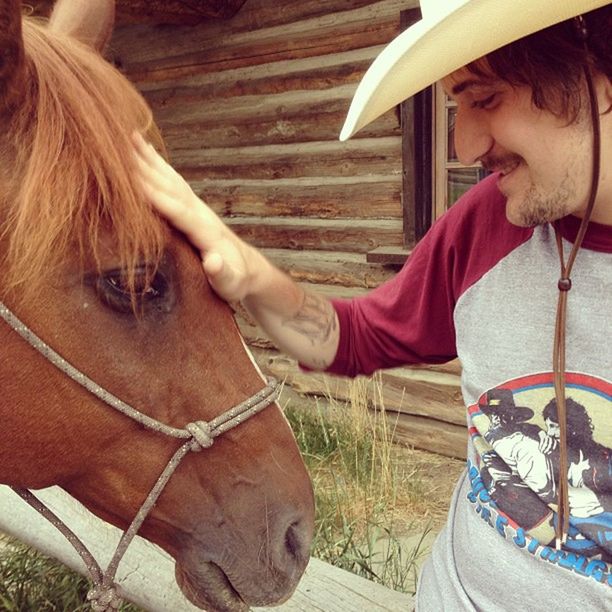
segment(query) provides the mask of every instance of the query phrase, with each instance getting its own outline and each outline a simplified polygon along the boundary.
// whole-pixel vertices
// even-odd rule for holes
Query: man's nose
[[[483,114],[471,109],[458,109],[455,120],[454,139],[457,156],[461,164],[467,166],[475,164],[493,148],[494,140],[490,132],[488,121],[483,116]]]

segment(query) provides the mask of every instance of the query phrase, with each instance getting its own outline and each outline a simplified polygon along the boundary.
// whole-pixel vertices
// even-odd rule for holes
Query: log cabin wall
[[[337,139],[358,81],[379,50],[400,31],[400,11],[418,6],[417,0],[248,0],[231,20],[209,20],[194,26],[125,25],[116,29],[110,49],[114,61],[145,95],[163,132],[172,163],[198,193],[238,234],[264,251],[268,257],[298,281],[329,296],[356,296],[390,278],[398,269],[366,262],[366,253],[379,246],[403,247],[402,172],[402,138],[398,112],[390,111],[344,144]],[[449,368],[404,370],[386,376],[387,408],[399,411],[396,435],[405,442],[454,456],[465,455],[464,415],[458,387],[458,366]],[[239,324],[265,370],[287,378],[295,388],[312,393],[328,389],[342,397],[343,383],[316,377],[305,380],[294,362],[276,355],[259,329],[240,315]]]

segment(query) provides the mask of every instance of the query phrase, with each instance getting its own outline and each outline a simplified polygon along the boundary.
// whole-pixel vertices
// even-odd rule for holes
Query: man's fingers
[[[148,178],[155,181],[159,186],[168,188],[176,184],[184,184],[182,177],[177,173],[155,149],[150,143],[146,142],[139,133],[135,132],[132,138],[134,144],[135,156],[140,171]]]
[[[152,145],[144,139],[144,138],[139,132],[134,132],[132,135],[132,140],[136,151],[143,161],[152,167],[160,167],[160,161],[165,163],[165,160],[160,156]]]
[[[162,175],[154,170],[141,158],[135,155],[134,160],[138,173],[138,178],[142,186],[145,190],[147,196],[155,202],[156,197],[158,193],[168,194],[171,190],[169,181]]]

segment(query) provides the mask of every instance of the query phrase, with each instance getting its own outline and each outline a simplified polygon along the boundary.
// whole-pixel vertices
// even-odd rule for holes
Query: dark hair
[[[590,417],[585,407],[570,397],[569,396],[566,400],[568,438],[592,440],[594,428]],[[556,399],[551,399],[543,410],[542,417],[558,424],[559,420]]]
[[[575,19],[568,20],[535,33],[503,47],[469,64],[467,68],[477,76],[486,77],[494,76],[515,86],[528,86],[532,91],[532,101],[537,108],[548,111],[571,122],[575,121],[580,112],[583,99],[584,68],[587,64],[592,70],[612,79],[612,4],[584,14],[588,35],[589,54],[585,53],[584,45],[579,36]]]

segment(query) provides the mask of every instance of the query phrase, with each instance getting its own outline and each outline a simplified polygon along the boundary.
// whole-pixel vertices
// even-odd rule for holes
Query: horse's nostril
[[[299,521],[295,521],[289,525],[285,535],[285,547],[287,552],[297,561],[301,561],[309,557],[307,538]]]

